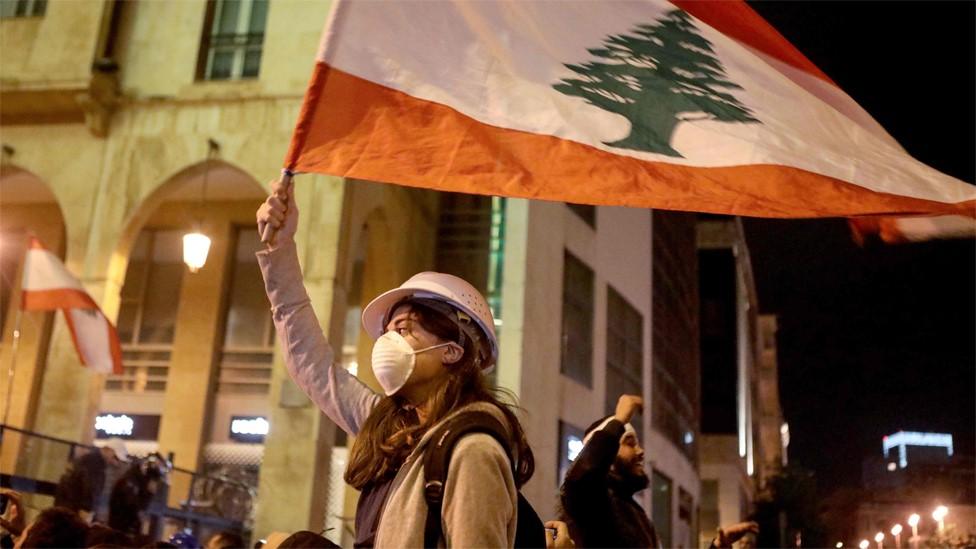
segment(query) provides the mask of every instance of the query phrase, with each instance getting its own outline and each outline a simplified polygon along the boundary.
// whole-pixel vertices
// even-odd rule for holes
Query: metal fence
[[[256,492],[250,479],[237,478],[231,474],[204,474],[176,467],[170,467],[166,482],[157,494],[146,513],[148,519],[143,531],[154,540],[164,540],[177,531],[186,530],[202,541],[213,533],[223,530],[237,531],[247,538],[252,526]],[[0,486],[9,487],[22,493],[28,519],[53,504],[57,484],[71,462],[91,451],[98,451],[96,446],[86,445],[13,427],[0,423]],[[105,488],[95,516],[96,520],[107,520],[109,499],[114,482],[126,470],[126,466],[107,472]],[[146,456],[130,456],[132,463]],[[172,463],[173,454],[165,457]]]

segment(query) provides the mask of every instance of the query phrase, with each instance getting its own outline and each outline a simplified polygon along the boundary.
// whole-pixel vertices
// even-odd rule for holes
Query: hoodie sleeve
[[[443,531],[447,547],[512,547],[515,540],[517,493],[508,455],[497,441],[488,434],[474,433],[462,437],[455,446],[448,468],[442,511]]]
[[[589,512],[600,502],[608,498],[608,474],[614,462],[620,446],[620,440],[626,430],[620,421],[613,419],[603,429],[595,432],[579,454],[567,473],[561,489],[561,502],[566,513],[571,516],[578,516]]]
[[[325,414],[347,433],[355,436],[381,397],[345,369],[334,364],[334,352],[324,336],[304,286],[295,242],[283,242],[273,249],[261,251],[256,254],[264,278],[267,295],[271,304],[274,324],[283,350],[287,371],[292,379],[317,406]]]

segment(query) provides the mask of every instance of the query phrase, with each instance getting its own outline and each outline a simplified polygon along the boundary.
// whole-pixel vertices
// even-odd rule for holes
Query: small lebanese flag
[[[119,374],[123,372],[121,347],[116,330],[81,284],[55,255],[43,247],[37,238],[31,237],[24,268],[21,306],[23,310],[46,311],[60,309],[63,313],[82,364],[98,372]]]
[[[317,172],[441,190],[584,203],[772,217],[947,214],[976,216],[976,188],[914,160],[871,116],[742,1],[701,2],[680,0],[574,1],[495,0],[490,2],[409,0],[390,2],[338,0],[324,33],[317,61],[284,165],[295,172]]]

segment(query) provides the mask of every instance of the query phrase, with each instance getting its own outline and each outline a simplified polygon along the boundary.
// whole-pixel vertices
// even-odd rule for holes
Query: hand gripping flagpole
[[[281,173],[280,186],[278,196],[282,198],[286,208],[286,216],[288,203],[287,197],[293,182],[294,173],[291,169],[284,168]],[[261,235],[261,241],[269,247],[273,246],[277,231],[269,222],[265,226]],[[283,198],[280,193],[284,194]]]

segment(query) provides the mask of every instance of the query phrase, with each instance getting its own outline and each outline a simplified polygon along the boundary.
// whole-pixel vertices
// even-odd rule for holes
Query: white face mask
[[[372,352],[371,367],[377,380],[387,396],[391,396],[403,387],[413,372],[416,362],[416,355],[434,349],[450,345],[452,342],[446,342],[415,351],[403,337],[395,331],[388,331],[375,341]]]

